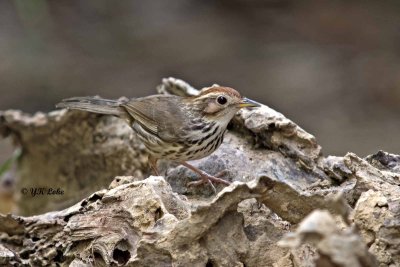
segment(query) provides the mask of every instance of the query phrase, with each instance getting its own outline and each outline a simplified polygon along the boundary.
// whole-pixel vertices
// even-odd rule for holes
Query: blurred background
[[[26,112],[51,111],[59,100],[66,97],[86,95],[99,95],[110,98],[143,96],[155,93],[155,87],[163,77],[172,76],[183,79],[198,88],[217,83],[237,88],[244,95],[266,104],[287,116],[316,137],[325,154],[343,155],[349,150],[363,157],[380,149],[400,154],[400,125],[399,120],[400,104],[400,1],[373,1],[218,0],[197,0],[108,1],[104,0],[80,1],[67,0],[49,1],[0,0],[0,110],[20,109]],[[0,154],[9,154],[11,149],[3,143],[0,147]]]

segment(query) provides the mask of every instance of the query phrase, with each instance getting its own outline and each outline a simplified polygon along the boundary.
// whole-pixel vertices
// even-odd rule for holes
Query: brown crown
[[[206,89],[202,90],[200,94],[197,96],[203,96],[210,93],[223,93],[228,94],[235,97],[239,98],[243,98],[242,97],[239,92],[232,88],[228,87],[216,86],[217,87],[213,87]]]

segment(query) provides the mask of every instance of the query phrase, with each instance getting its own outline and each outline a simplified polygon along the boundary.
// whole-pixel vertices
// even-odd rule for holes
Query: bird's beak
[[[242,98],[242,101],[237,105],[241,108],[250,107],[259,107],[262,105],[258,103],[257,102],[247,98]]]

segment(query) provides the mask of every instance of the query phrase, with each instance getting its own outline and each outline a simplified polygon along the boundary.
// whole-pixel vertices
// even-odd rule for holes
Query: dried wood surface
[[[197,176],[183,167],[162,161],[164,176],[149,176],[144,147],[124,122],[112,117],[63,110],[44,114],[27,115],[17,111],[0,112],[0,133],[4,136],[11,136],[22,151],[17,170],[19,189],[43,186],[63,189],[65,194],[36,197],[21,194],[18,204],[19,212],[24,215],[41,214],[33,216],[0,215],[0,265],[53,266],[292,266],[400,266],[400,157],[382,151],[363,159],[352,153],[339,157],[322,155],[320,147],[313,136],[279,113],[263,105],[260,109],[242,110],[234,119],[221,148],[211,156],[193,163],[211,174],[227,169],[226,179],[234,182],[229,187],[219,187],[217,196],[209,187],[190,188],[185,185]],[[167,78],[158,88],[159,93],[196,94],[197,90],[181,80]]]

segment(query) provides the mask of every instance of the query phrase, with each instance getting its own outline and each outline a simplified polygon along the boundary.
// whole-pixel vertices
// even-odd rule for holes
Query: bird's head
[[[241,96],[239,92],[232,88],[228,87],[214,86],[201,90],[199,95],[189,98],[189,101],[197,111],[201,112],[204,117],[211,120],[217,120],[229,122],[232,119],[236,112],[242,108],[249,107],[258,107],[261,105],[256,102]]]

